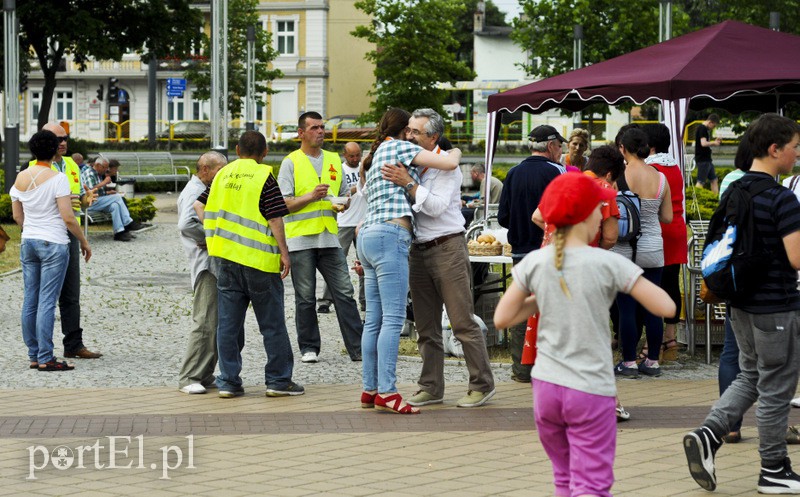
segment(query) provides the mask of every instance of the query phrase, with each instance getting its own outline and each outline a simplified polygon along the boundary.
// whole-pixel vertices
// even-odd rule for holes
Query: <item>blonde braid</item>
[[[559,275],[559,279],[562,290],[568,299],[571,299],[571,295],[565,279],[563,275],[563,263],[565,255],[564,248],[566,241],[566,235],[570,227],[558,227],[554,235],[555,257],[555,265]]]

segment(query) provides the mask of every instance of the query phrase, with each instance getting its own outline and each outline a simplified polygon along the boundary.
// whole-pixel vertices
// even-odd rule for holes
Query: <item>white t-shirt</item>
[[[15,187],[11,187],[10,194],[12,201],[18,201],[22,203],[24,218],[21,239],[36,239],[61,244],[69,244],[66,225],[61,217],[56,202],[57,198],[71,195],[68,179],[65,174],[59,173],[30,190],[22,192]]]
[[[365,216],[367,207],[366,200],[361,192],[357,189],[356,193],[352,193],[349,208],[343,212],[338,214],[337,221],[339,227],[355,227]],[[350,167],[345,160],[342,164],[342,168],[346,185],[349,191],[352,187],[357,185],[359,180],[359,167]]]
[[[555,264],[555,248],[553,244],[530,253],[512,269],[514,283],[525,291],[536,295],[540,314],[537,341],[537,356],[532,375],[536,379],[588,393],[610,397],[616,395],[609,322],[609,307],[619,292],[629,293],[637,279],[644,272],[641,268],[621,255],[591,246],[566,248],[562,272],[572,297],[568,299],[562,290]]]

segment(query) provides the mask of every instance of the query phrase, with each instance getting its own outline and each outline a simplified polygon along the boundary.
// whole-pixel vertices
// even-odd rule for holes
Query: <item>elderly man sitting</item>
[[[91,168],[84,169],[81,173],[81,180],[85,190],[91,190],[96,196],[94,201],[86,210],[90,214],[94,212],[107,212],[111,215],[115,241],[132,241],[131,233],[142,229],[146,226],[133,220],[121,196],[114,192],[107,191],[105,187],[111,182],[111,177],[107,175],[109,163],[105,157],[98,157]]]

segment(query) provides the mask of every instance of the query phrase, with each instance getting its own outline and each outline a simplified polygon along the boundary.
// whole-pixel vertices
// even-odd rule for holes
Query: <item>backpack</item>
[[[637,242],[641,235],[641,202],[640,197],[629,188],[623,174],[617,179],[618,193],[617,191],[616,201],[620,214],[618,222],[618,233],[617,242],[628,242],[632,248],[632,261],[636,261],[636,254]]]
[[[722,300],[740,300],[749,296],[753,291],[759,278],[763,277],[771,259],[771,254],[767,253],[755,231],[755,222],[752,205],[754,197],[778,185],[773,179],[761,178],[753,181],[735,181],[729,185],[711,219],[705,241],[701,263],[701,270],[704,281],[709,290]]]

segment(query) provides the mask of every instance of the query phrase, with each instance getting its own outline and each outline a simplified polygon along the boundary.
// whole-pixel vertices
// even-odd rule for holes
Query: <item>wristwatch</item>
[[[411,191],[414,187],[416,185],[415,182],[412,181],[405,185],[406,192],[407,191]]]

